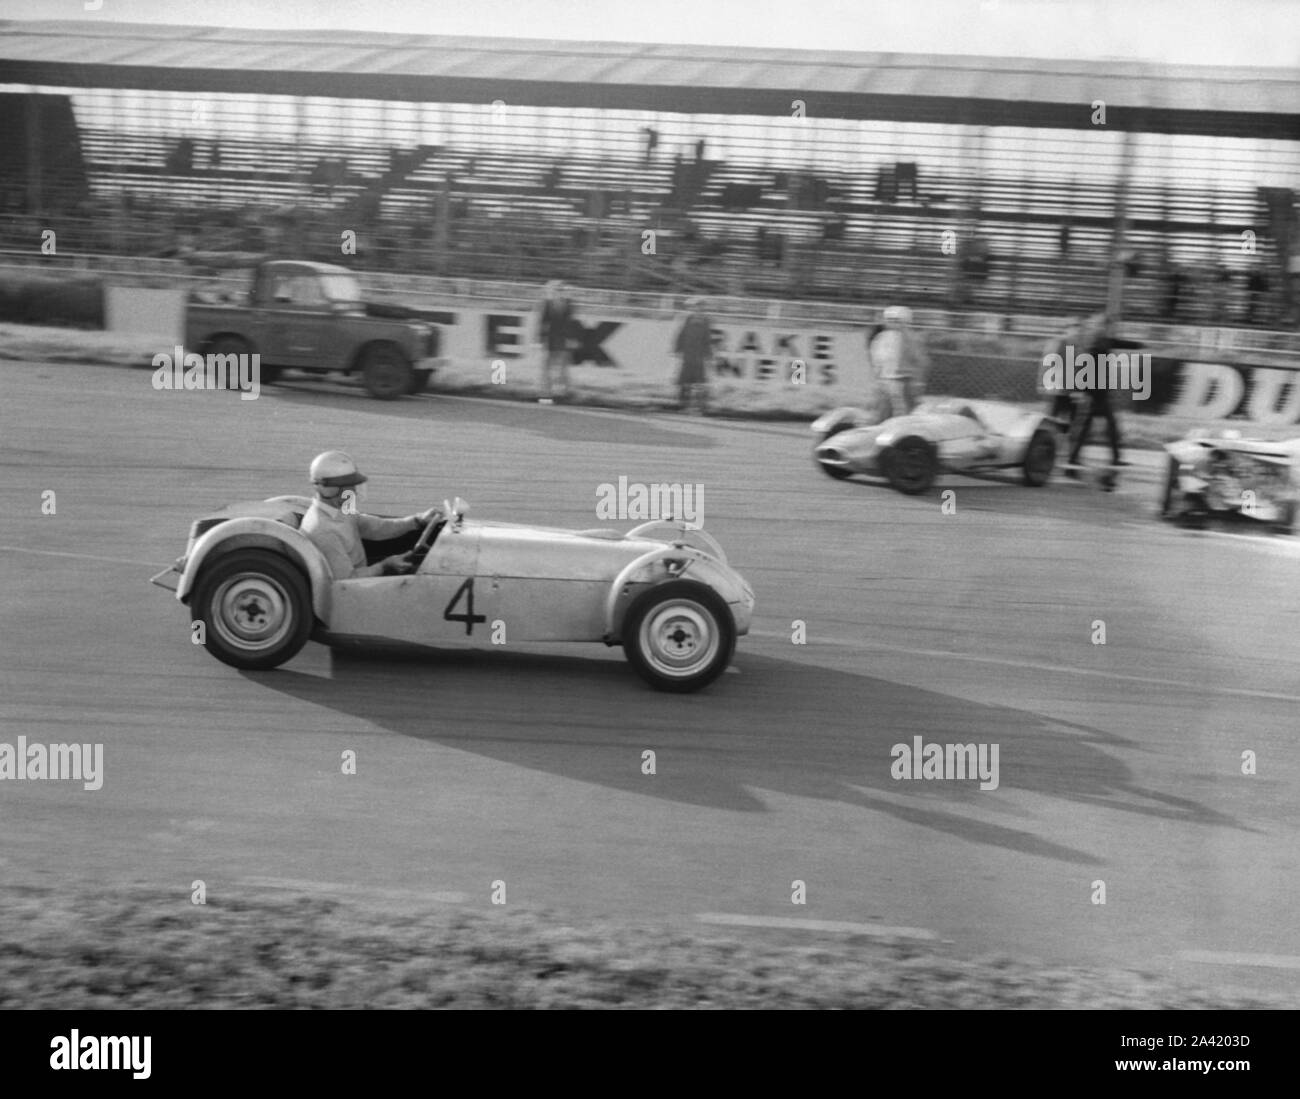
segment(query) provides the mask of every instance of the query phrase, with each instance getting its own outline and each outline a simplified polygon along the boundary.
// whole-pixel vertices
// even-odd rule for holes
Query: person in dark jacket
[[[557,394],[556,382],[557,376],[559,381],[558,394],[563,397],[568,395],[568,370],[571,360],[570,343],[574,321],[573,306],[567,295],[567,287],[559,281],[550,281],[546,286],[540,308],[537,333],[542,353],[544,397],[538,399],[549,404]]]
[[[672,351],[682,359],[677,381],[680,407],[703,415],[707,381],[706,370],[712,359],[712,322],[702,308],[703,304],[699,298],[689,298],[685,303],[686,315],[676,335]]]
[[[1085,323],[1082,334],[1087,354],[1091,354],[1098,365],[1095,388],[1088,391],[1089,404],[1080,418],[1065,470],[1066,477],[1078,478],[1080,453],[1087,440],[1093,420],[1099,418],[1104,419],[1107,426],[1113,466],[1122,466],[1120,432],[1111,402],[1110,393],[1100,367],[1101,357],[1109,355],[1115,350],[1116,344],[1112,336],[1108,317],[1102,313],[1089,317]]]

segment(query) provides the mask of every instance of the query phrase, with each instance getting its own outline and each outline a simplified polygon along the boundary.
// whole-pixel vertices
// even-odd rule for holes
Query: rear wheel
[[[1050,478],[1055,463],[1057,443],[1053,432],[1045,428],[1038,428],[1032,436],[1027,448],[1022,468],[1023,482],[1030,487],[1040,487],[1046,484]]]
[[[902,439],[882,454],[881,464],[889,484],[898,491],[910,495],[919,495],[929,490],[933,485],[939,472],[937,454],[932,444],[919,436],[910,436]]]
[[[412,376],[414,372],[403,354],[393,345],[380,344],[367,350],[362,360],[362,379],[365,388],[370,395],[381,400],[393,400],[409,392],[413,381]]]
[[[678,580],[659,585],[641,594],[633,603],[625,616],[622,631],[622,643],[629,662],[645,680],[658,690],[680,693],[695,691],[709,684],[725,671],[734,653],[736,638],[734,619],[726,603],[708,586],[694,581]]]
[[[284,663],[298,653],[309,638],[314,621],[308,583],[299,568],[270,550],[249,549],[227,553],[204,568],[191,602],[192,614],[204,624],[205,646],[214,657],[234,667],[246,669],[269,669]]]
[[[222,335],[211,341],[207,348],[207,354],[215,356],[242,356],[251,355],[252,351],[251,345],[241,337],[233,335]],[[239,373],[237,368],[233,370],[227,370],[226,375],[227,389],[238,388]],[[263,367],[260,380],[266,380],[266,371]]]

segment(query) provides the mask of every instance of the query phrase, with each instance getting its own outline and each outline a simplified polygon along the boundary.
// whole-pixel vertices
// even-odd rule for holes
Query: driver
[[[416,564],[411,553],[390,556],[373,565],[367,565],[363,539],[386,540],[421,529],[441,515],[441,509],[435,508],[401,518],[385,518],[359,513],[355,507],[365,490],[348,491],[367,482],[352,457],[341,451],[328,451],[318,455],[311,463],[309,475],[315,489],[315,497],[300,525],[300,531],[322,552],[329,564],[334,578],[338,580],[358,577],[403,575],[414,570]]]

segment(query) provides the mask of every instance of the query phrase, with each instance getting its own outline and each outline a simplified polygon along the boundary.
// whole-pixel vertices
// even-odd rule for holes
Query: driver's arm
[[[387,518],[363,514],[357,516],[358,530],[364,539],[374,541],[388,540],[420,529],[424,525],[419,515],[411,515],[399,518]]]

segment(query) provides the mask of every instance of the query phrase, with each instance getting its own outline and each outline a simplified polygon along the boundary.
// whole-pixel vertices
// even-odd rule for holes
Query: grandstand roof
[[[724,114],[790,116],[793,100],[802,99],[808,116],[980,125],[1092,128],[1093,102],[1105,101],[1107,129],[1300,140],[1300,80],[1290,70],[1173,65],[1123,61],[1081,61],[439,36],[339,31],[241,29],[87,21],[0,21],[0,83],[447,102],[472,102]]]

